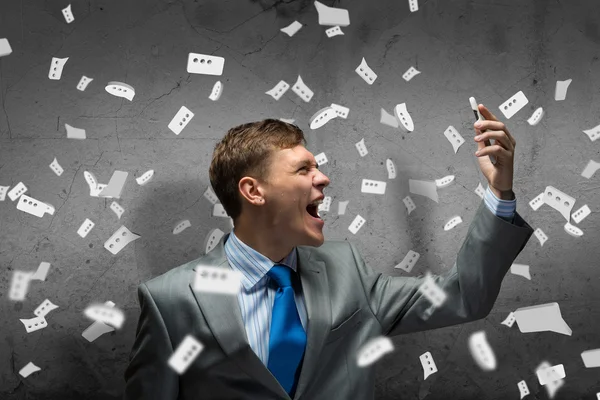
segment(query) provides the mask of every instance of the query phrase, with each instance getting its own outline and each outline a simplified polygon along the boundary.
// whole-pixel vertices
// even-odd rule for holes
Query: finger
[[[487,146],[480,150],[478,150],[478,154],[475,155],[478,157],[488,156],[491,154],[496,156],[497,157],[499,156],[504,158],[508,158],[512,155],[511,154],[510,152],[499,145],[490,145],[492,146]]]
[[[478,106],[480,112],[485,119],[495,121],[499,121],[499,119],[490,111],[482,104],[479,104]]]
[[[505,131],[488,131],[480,134],[475,137],[480,143],[486,140],[492,139],[496,140],[496,143],[500,143],[504,148],[510,151],[514,150],[513,144],[508,136]]]

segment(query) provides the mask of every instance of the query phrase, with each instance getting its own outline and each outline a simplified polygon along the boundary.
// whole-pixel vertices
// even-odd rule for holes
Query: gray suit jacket
[[[533,233],[533,229],[516,213],[513,225],[494,215],[482,202],[473,219],[453,267],[435,280],[447,294],[447,301],[425,320],[422,316],[431,304],[417,289],[425,277],[393,277],[375,273],[364,261],[354,245],[345,241],[326,241],[320,248],[298,246],[298,269],[308,313],[307,347],[294,399],[313,400],[351,399],[365,400],[374,398],[375,364],[365,368],[358,368],[356,358],[359,348],[369,339],[383,335],[391,336],[443,327],[472,321],[486,317],[494,305],[504,276]],[[126,385],[124,399],[163,400],[179,399],[250,400],[291,400],[287,394],[249,346],[236,296],[193,291],[194,269],[198,264],[230,268],[223,247],[226,235],[212,251],[196,260],[184,264],[140,285],[138,291],[141,312],[129,364],[125,372]],[[204,349],[181,377],[168,366],[167,361],[184,337],[190,333],[204,345]]]

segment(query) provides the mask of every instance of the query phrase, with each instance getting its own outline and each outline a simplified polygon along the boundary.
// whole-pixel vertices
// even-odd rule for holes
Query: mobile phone
[[[474,113],[476,121],[482,121],[486,119],[481,115],[481,114],[478,109],[478,106],[476,101],[474,97],[470,97],[469,99],[471,107]],[[496,164],[496,159],[494,155],[489,155],[490,160],[492,164]],[[490,140],[486,140],[483,142],[485,146],[489,146],[491,145]],[[482,133],[484,132],[486,131],[482,131]]]

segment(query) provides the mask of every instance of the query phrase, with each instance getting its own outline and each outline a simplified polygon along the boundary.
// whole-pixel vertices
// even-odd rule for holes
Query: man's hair
[[[226,212],[235,222],[242,212],[242,197],[238,189],[238,183],[243,176],[250,176],[261,182],[268,182],[271,162],[276,150],[289,149],[301,144],[305,147],[306,141],[302,130],[295,125],[275,119],[266,119],[264,120],[243,124],[229,129],[222,140],[216,144],[209,170],[209,177],[211,186]]]

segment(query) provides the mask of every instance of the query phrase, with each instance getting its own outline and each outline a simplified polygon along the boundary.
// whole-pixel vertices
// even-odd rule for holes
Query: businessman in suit
[[[246,124],[230,129],[215,149],[209,172],[212,187],[234,223],[233,232],[223,236],[214,249],[203,256],[139,285],[138,294],[141,310],[129,364],[125,372],[125,399],[303,400],[374,399],[375,364],[362,368],[357,365],[357,350],[370,339],[438,328],[474,321],[486,317],[494,305],[504,276],[533,233],[533,229],[516,212],[516,200],[513,190],[513,162],[516,142],[504,124],[482,105],[478,107],[486,120],[475,124],[479,166],[488,181],[488,187],[451,269],[433,279],[447,294],[446,301],[429,314],[431,304],[418,290],[425,277],[393,277],[374,272],[362,258],[356,246],[346,241],[323,241],[323,222],[317,215],[314,201],[322,199],[329,180],[318,168],[313,155],[305,148],[302,131],[294,125],[272,119]],[[240,290],[237,296],[193,290],[194,277],[198,266],[210,266],[239,271],[241,278]],[[205,347],[181,376],[168,366],[168,360],[186,335],[192,335]],[[485,147],[482,140],[495,139],[496,145]],[[490,153],[498,158],[495,165],[490,162]]]

